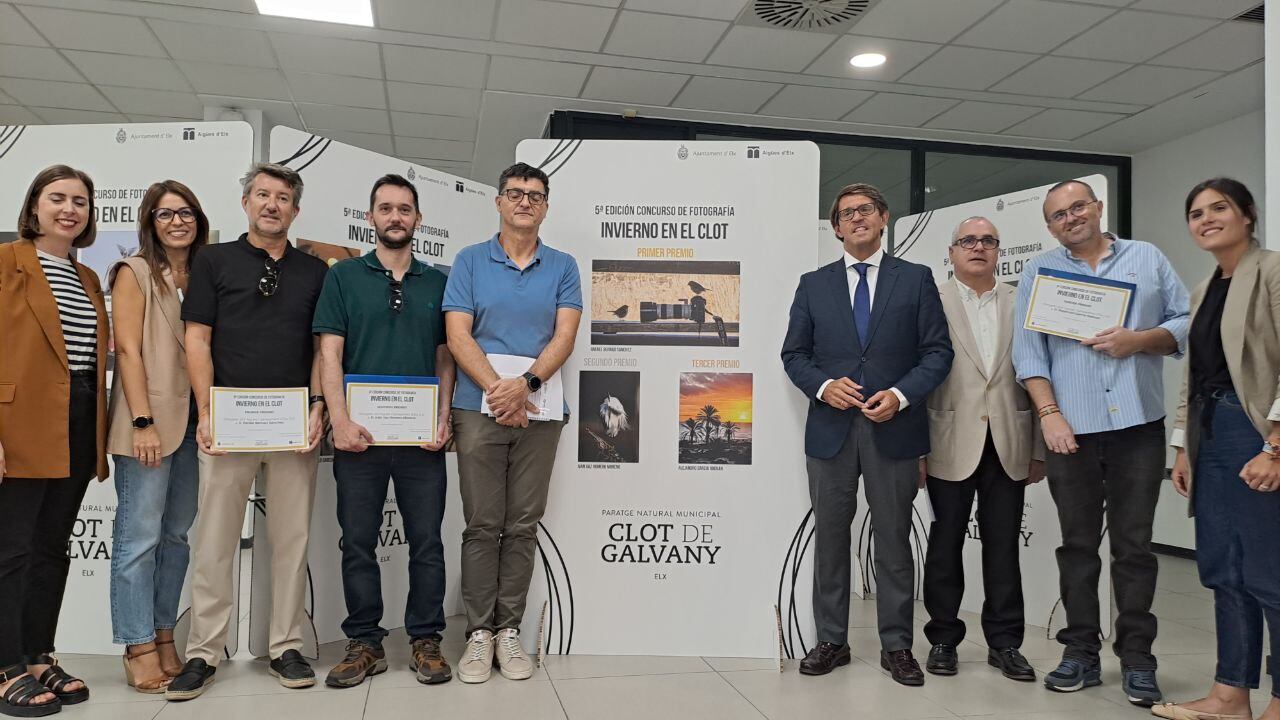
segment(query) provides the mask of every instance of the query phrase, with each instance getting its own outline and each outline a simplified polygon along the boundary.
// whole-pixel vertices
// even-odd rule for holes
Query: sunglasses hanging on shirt
[[[388,284],[390,293],[388,300],[388,308],[397,313],[401,312],[404,306],[403,285],[402,281],[393,279],[388,272]]]
[[[258,289],[261,295],[265,297],[269,297],[273,296],[279,287],[280,273],[278,264],[274,258],[269,257],[265,259],[264,268],[264,276],[258,280]]]

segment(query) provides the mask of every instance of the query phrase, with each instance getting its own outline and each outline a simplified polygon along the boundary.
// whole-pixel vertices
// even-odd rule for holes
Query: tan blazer
[[[124,261],[133,272],[145,299],[143,323],[142,359],[146,374],[150,408],[160,440],[161,457],[168,456],[177,450],[185,437],[189,416],[191,387],[185,365],[184,332],[181,316],[181,303],[171,276],[167,275],[159,279],[168,290],[162,294],[145,259],[136,255]],[[113,381],[107,451],[113,454],[133,456],[133,418],[138,415],[130,410],[124,391],[123,374],[116,370]]]
[[[20,240],[0,245],[0,423],[0,441],[5,451],[6,477],[53,479],[69,477],[70,469],[68,416],[70,399],[69,366],[57,303],[40,264],[33,241]],[[104,481],[108,475],[105,448],[107,406],[105,380],[109,328],[103,293],[95,272],[78,262],[74,263],[81,282],[97,313],[97,478]]]
[[[1233,385],[1248,416],[1264,439],[1270,434],[1271,422],[1266,418],[1280,397],[1280,253],[1254,246],[1241,259],[1232,277],[1225,303],[1221,326],[1223,348]],[[1194,470],[1201,430],[1198,420],[1187,422],[1190,362],[1186,362],[1174,429],[1183,431],[1190,469]],[[1191,297],[1191,318],[1193,322],[1206,292],[1210,278],[1206,278],[1195,289]]]
[[[998,314],[1001,322],[997,336],[994,369],[989,376],[974,332],[963,304],[957,280],[953,278],[939,287],[955,356],[947,379],[927,398],[931,451],[927,459],[927,474],[944,480],[959,481],[969,478],[979,465],[989,428],[1004,471],[1012,480],[1026,480],[1031,459],[1044,460],[1044,448],[1028,395],[1016,379],[1011,355],[1015,289],[1000,282],[995,287]]]

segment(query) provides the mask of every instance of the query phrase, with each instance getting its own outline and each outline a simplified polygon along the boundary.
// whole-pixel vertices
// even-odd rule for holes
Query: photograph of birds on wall
[[[738,347],[740,338],[740,263],[736,261],[664,260],[593,260],[591,283],[591,328],[593,345],[644,345]]]
[[[579,375],[579,404],[580,408],[578,462],[588,463],[634,463],[639,461],[640,408],[639,403],[640,372],[630,371],[582,371]]]

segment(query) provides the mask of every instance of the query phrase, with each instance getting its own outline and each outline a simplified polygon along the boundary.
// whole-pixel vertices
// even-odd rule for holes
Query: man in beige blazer
[[[1030,399],[1016,379],[1011,354],[1015,289],[994,279],[1000,244],[997,228],[984,217],[964,219],[956,228],[948,253],[955,277],[940,285],[940,293],[956,355],[947,379],[928,397],[931,454],[922,462],[934,514],[925,565],[924,600],[930,619],[924,629],[932,646],[925,669],[936,675],[954,675],[957,671],[957,648],[965,636],[965,623],[957,617],[964,589],[963,551],[975,495],[978,499],[977,528],[982,546],[984,592],[982,625],[989,649],[988,662],[1012,680],[1034,681],[1035,673],[1018,649],[1023,641],[1024,617],[1019,560],[1019,543],[1025,486],[1043,478],[1044,445],[1034,425]]]

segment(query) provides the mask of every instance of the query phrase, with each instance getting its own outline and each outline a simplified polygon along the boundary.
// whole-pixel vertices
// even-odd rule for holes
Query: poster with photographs
[[[583,371],[579,377],[579,407],[583,409],[583,417],[579,420],[578,463],[635,463],[639,461],[640,415],[640,373],[624,371]]]

